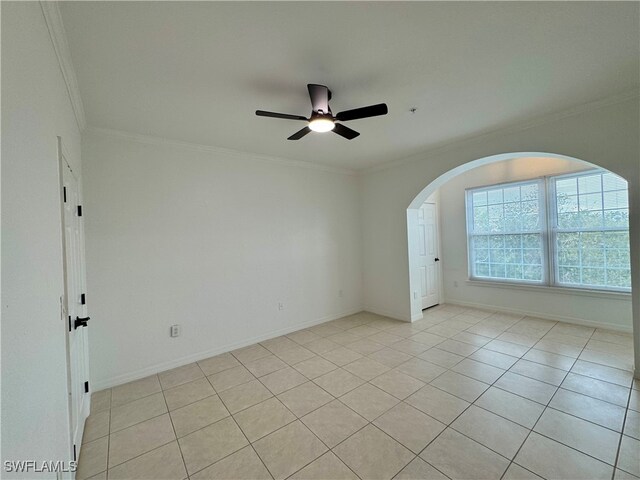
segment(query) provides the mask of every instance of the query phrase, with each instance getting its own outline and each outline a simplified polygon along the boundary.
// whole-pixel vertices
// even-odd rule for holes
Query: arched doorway
[[[454,178],[478,168],[496,163],[525,158],[536,159],[556,159],[560,161],[577,162],[583,165],[585,169],[602,169],[601,166],[569,156],[539,152],[515,152],[511,153],[487,156],[458,166],[446,172],[435,179],[419,192],[411,202],[407,209],[407,243],[409,274],[409,294],[411,320],[415,321],[422,318],[422,304],[419,292],[424,282],[424,276],[420,277],[420,271],[416,266],[418,262],[418,250],[417,246],[419,242],[413,233],[418,225],[422,206],[429,197]],[[627,327],[631,328],[633,320],[631,305],[631,297],[627,293],[623,310]],[[509,293],[522,296],[528,294],[521,291]],[[611,329],[619,329],[621,325],[611,325]],[[546,293],[557,293],[551,287]],[[631,262],[632,270],[638,266]],[[466,257],[466,256],[466,250],[459,255]],[[584,293],[577,290],[576,295]],[[562,291],[565,295],[572,292]],[[556,318],[565,318],[562,314]],[[631,250],[638,246],[631,245]],[[636,350],[638,341],[636,337]],[[596,300],[590,299],[595,304]],[[491,301],[486,302],[491,306]]]

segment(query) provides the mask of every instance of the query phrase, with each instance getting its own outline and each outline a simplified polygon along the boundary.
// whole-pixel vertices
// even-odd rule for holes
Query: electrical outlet
[[[279,302],[278,305],[278,310],[284,310],[284,304],[281,302]]]
[[[343,297],[344,295],[343,296],[343,291],[341,288],[338,293],[339,297]]]
[[[176,324],[170,327],[170,336],[172,337],[176,337],[180,336],[181,332],[181,328],[180,325]]]
[[[456,279],[453,283],[454,288],[455,287],[458,287],[458,282]]]

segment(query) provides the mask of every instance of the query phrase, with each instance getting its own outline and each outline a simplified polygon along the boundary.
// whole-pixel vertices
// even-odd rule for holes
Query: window
[[[467,209],[467,223],[470,278],[496,281],[629,291],[630,287],[630,274],[627,182],[610,172],[592,171],[471,189],[466,191]]]
[[[552,238],[555,254],[555,280],[558,285],[627,289],[631,287],[629,248],[629,220],[627,183],[621,178],[609,172],[590,172],[585,174],[554,177],[550,179],[550,193],[555,202],[551,217],[553,222]]]
[[[544,230],[545,230],[542,181],[533,181],[492,186],[468,191],[468,202],[470,206],[468,213],[469,250],[472,269],[472,277],[501,279],[541,283],[545,280],[544,257]]]

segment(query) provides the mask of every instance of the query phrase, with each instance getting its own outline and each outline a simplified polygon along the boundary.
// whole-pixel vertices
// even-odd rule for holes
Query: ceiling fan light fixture
[[[313,118],[309,123],[309,127],[312,131],[317,132],[327,132],[333,130],[335,126],[335,124],[333,120],[329,118],[323,117]]]
[[[331,91],[325,85],[309,84],[307,86],[312,106],[312,112],[309,118],[303,116],[258,110],[254,113],[259,116],[304,121],[307,125],[287,138],[287,140],[299,140],[312,132],[327,132],[331,131],[348,140],[352,140],[360,135],[357,131],[351,129],[341,122],[384,115],[388,113],[387,105],[383,103],[353,109],[340,112],[334,116],[329,106],[331,98]]]

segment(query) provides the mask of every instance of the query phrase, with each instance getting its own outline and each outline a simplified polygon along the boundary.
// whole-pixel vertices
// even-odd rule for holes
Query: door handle
[[[86,317],[80,318],[82,317],[76,317],[76,319],[74,323],[74,330],[80,327],[86,327],[87,325],[87,323],[90,319],[90,317]]]
[[[434,260],[435,262],[439,262],[441,260],[439,258],[435,258]]]

